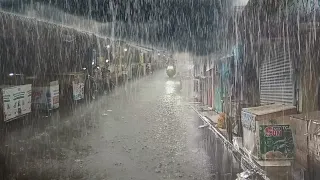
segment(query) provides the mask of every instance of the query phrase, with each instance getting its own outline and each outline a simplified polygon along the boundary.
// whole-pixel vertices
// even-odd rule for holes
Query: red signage
[[[53,104],[58,104],[59,102],[59,96],[55,96],[54,98],[53,96]]]
[[[36,99],[41,97],[42,93],[42,91],[33,91],[32,93],[32,97],[34,97]]]
[[[265,136],[270,137],[277,137],[282,136],[282,132],[283,132],[281,127],[275,127],[269,126],[265,128]]]

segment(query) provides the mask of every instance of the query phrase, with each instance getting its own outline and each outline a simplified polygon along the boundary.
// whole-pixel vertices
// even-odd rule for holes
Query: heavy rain
[[[320,180],[320,55],[319,51],[320,1],[312,0],[63,0],[0,0],[0,132],[0,180],[206,180]]]

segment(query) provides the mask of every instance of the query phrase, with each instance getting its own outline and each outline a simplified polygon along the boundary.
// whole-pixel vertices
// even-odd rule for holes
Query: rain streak
[[[320,180],[320,34],[320,1],[314,0],[64,0],[0,0],[0,180],[204,180]]]

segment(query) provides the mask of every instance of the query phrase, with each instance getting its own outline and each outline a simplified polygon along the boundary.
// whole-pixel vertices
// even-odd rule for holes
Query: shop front
[[[222,112],[222,95],[223,91],[222,90],[221,73],[220,66],[221,68],[221,62],[217,62],[215,65],[214,77],[214,103],[215,111],[219,113]]]
[[[260,69],[260,103],[263,105],[267,104],[276,103],[294,105],[295,94],[294,87],[294,82],[292,73],[294,72],[292,63],[290,57],[290,49],[283,40],[282,41],[274,42],[273,46],[266,45],[263,52],[269,52],[264,55]]]
[[[207,63],[206,75],[207,95],[207,99],[206,104],[207,102],[208,107],[213,109],[214,105],[213,106],[214,88],[213,83],[214,67],[213,60],[208,60]]]

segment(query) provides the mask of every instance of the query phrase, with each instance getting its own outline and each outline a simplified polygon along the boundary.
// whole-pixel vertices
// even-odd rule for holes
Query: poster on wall
[[[84,98],[84,83],[80,82],[73,81],[72,83],[73,91],[73,100],[80,100]]]
[[[47,87],[33,87],[32,90],[32,105],[35,109],[39,109],[43,110],[47,108]]]
[[[49,84],[51,85],[40,87],[33,87],[32,90],[32,103],[34,108],[42,110],[50,110],[55,109],[59,107],[59,86],[58,81],[54,81]]]
[[[241,119],[242,125],[243,127],[252,131],[255,131],[256,130],[255,121],[255,116],[254,114],[243,111],[241,113]]]
[[[43,87],[33,87],[32,90],[32,105],[35,107],[39,108],[40,105],[39,105],[44,99],[44,95],[42,94],[45,94],[44,91]]]
[[[31,112],[31,97],[32,93],[31,88],[31,83],[27,85],[16,86],[4,88],[2,90],[3,101],[4,121],[8,121]]]
[[[294,155],[294,145],[292,133],[291,129],[289,125],[262,125],[259,127],[260,145],[260,158],[267,160],[280,159],[293,159]]]
[[[52,108],[53,109],[59,108],[59,86],[58,81],[54,81],[56,82],[51,82],[50,85],[50,92],[51,96]]]

